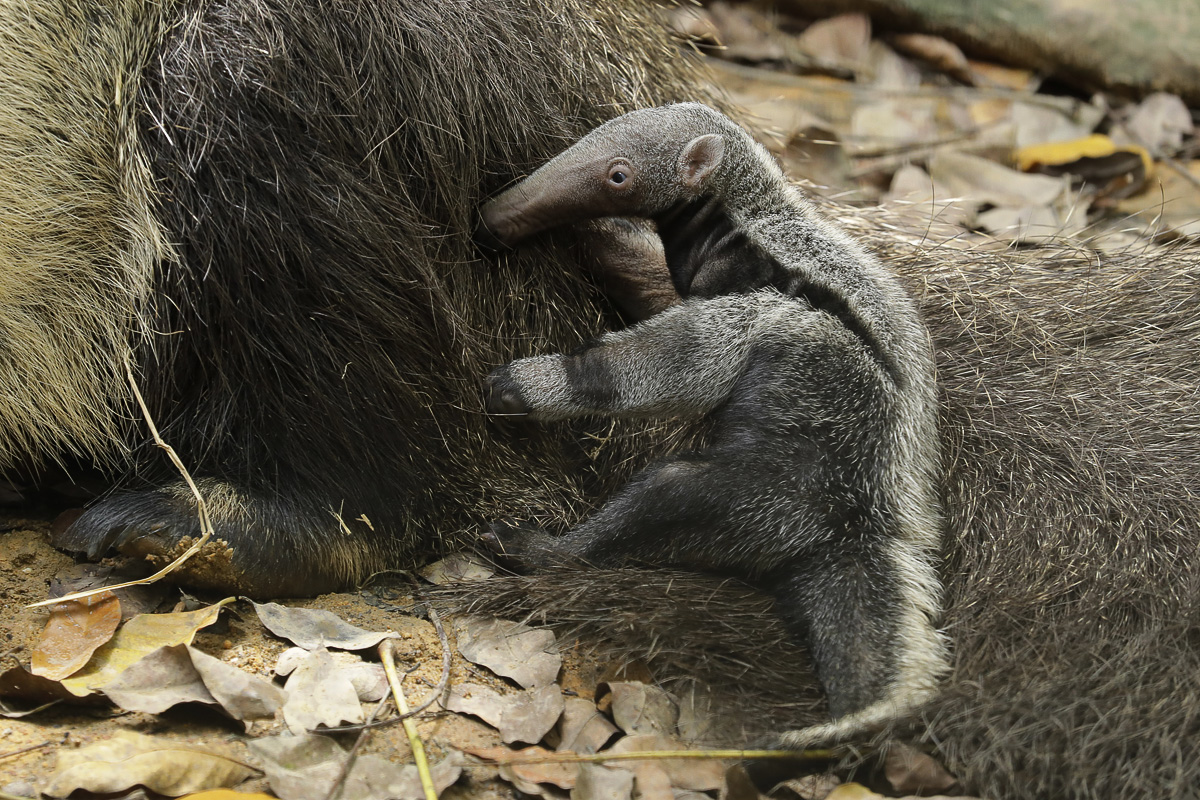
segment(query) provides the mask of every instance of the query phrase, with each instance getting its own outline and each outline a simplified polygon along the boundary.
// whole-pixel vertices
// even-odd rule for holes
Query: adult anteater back
[[[263,594],[316,593],[446,545],[477,520],[531,506],[553,515],[621,478],[608,468],[588,493],[579,484],[595,457],[565,431],[536,442],[495,443],[481,412],[477,377],[515,355],[579,342],[604,314],[567,249],[555,245],[495,268],[478,262],[470,237],[477,203],[525,165],[535,165],[595,124],[632,106],[658,103],[680,90],[684,73],[664,33],[623,4],[504,2],[123,2],[118,5],[46,0],[27,12],[3,11],[11,78],[0,90],[4,129],[5,245],[13,249],[3,281],[6,385],[28,394],[4,400],[0,457],[78,451],[138,472],[126,491],[93,504],[60,543],[95,555],[113,544],[132,553],[163,554],[197,531],[191,499],[149,448],[126,450],[145,436],[128,411],[123,366],[131,361],[165,435],[204,484],[218,538],[231,545],[198,562],[191,577]],[[639,447],[637,435],[608,450]],[[537,304],[510,302],[517,295],[536,295]]]

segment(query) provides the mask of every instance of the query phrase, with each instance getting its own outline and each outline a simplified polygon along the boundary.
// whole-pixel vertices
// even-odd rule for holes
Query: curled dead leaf
[[[66,749],[59,751],[57,768],[40,791],[53,797],[65,797],[78,789],[98,793],[125,791],[139,785],[158,793],[174,797],[210,789],[232,787],[258,772],[248,765],[221,753],[127,731],[118,731],[113,737],[75,750]]]
[[[121,605],[119,599],[109,591],[80,600],[65,602],[52,606],[48,620],[32,652],[30,672],[52,680],[60,680],[74,674],[86,665],[96,650],[112,638],[121,621]]]
[[[487,667],[497,674],[510,678],[526,689],[551,684],[555,681],[562,664],[553,632],[545,629],[536,629],[520,623],[480,616],[469,616],[457,620],[456,627],[458,648],[463,657],[472,662]]]
[[[322,648],[333,648],[345,650],[362,650],[374,647],[386,638],[395,637],[395,632],[370,632],[349,623],[331,612],[318,609],[295,608],[273,603],[252,603],[263,625],[274,634],[310,651]]]
[[[598,685],[596,694],[598,703],[602,702],[606,695],[611,695],[611,711],[615,724],[627,734],[657,734],[665,736],[676,736],[679,717],[679,709],[674,699],[661,688],[638,682],[611,682]]]
[[[453,686],[444,706],[448,710],[477,716],[498,730],[505,743],[522,742],[536,745],[550,731],[561,716],[564,709],[564,699],[560,688],[555,684],[502,694],[484,686],[471,684]]]
[[[61,682],[66,689],[76,696],[88,695],[112,682],[129,667],[160,647],[182,644],[190,644],[198,630],[216,621],[221,608],[235,600],[231,597],[195,611],[164,614],[146,614],[135,617],[123,625],[109,641],[97,649],[85,667]]]

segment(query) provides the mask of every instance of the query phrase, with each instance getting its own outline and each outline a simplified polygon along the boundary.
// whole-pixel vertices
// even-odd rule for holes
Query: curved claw
[[[501,370],[486,376],[484,383],[484,389],[485,407],[489,414],[504,416],[527,416],[533,411],[522,395],[519,388]]]

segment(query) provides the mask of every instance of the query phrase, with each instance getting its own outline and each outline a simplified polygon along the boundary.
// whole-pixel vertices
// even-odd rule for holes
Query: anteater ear
[[[694,190],[699,190],[707,178],[722,162],[725,148],[724,138],[718,134],[708,134],[693,139],[684,148],[679,161],[680,180],[686,186]]]

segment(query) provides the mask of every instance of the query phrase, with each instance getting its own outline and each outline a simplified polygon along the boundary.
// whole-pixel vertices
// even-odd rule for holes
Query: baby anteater
[[[945,643],[934,626],[942,594],[934,565],[942,522],[935,484],[938,461],[932,349],[913,303],[892,276],[859,245],[813,212],[760,145],[729,119],[701,104],[680,104],[629,113],[603,125],[482,208],[484,225],[501,243],[512,244],[554,226],[610,215],[649,218],[656,223],[672,281],[683,302],[622,331],[605,334],[576,352],[519,359],[487,376],[488,411],[548,422],[583,415],[653,417],[710,415],[713,432],[703,448],[652,463],[580,526],[559,537],[511,524],[494,527],[490,544],[525,569],[546,570],[574,562],[612,568],[632,561],[736,574],[771,592],[787,625],[807,642],[836,722],[792,735],[792,742],[840,735],[886,720],[930,696],[945,665]]]

